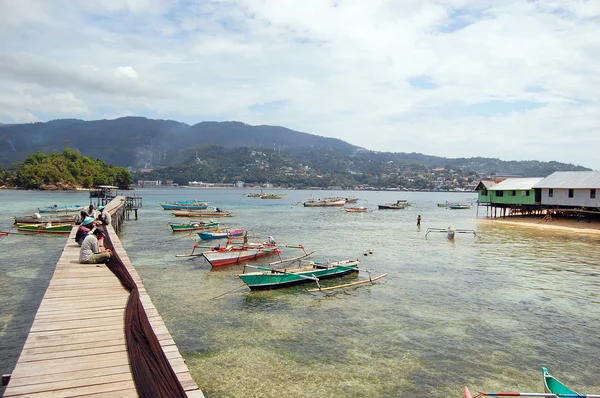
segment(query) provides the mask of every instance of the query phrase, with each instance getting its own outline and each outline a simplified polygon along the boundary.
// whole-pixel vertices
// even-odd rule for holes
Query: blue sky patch
[[[443,33],[451,33],[465,28],[475,23],[479,20],[483,18],[483,9],[467,8],[460,8],[458,9],[454,9],[449,12],[449,21],[444,25],[439,28],[439,31]]]
[[[433,80],[430,76],[423,75],[419,76],[409,77],[407,80],[410,85],[416,88],[421,89],[433,89],[437,87],[439,86],[433,81]]]

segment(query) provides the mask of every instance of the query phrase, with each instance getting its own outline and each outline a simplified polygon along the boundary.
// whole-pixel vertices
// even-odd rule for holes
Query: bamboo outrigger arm
[[[311,292],[316,292],[332,290],[342,288],[354,286],[366,283],[373,282],[374,282],[388,275],[389,274],[385,273],[383,274],[378,276],[374,278],[365,279],[365,280],[354,282],[346,284],[329,287],[322,288],[320,287],[316,289],[308,289],[307,291],[313,293]]]

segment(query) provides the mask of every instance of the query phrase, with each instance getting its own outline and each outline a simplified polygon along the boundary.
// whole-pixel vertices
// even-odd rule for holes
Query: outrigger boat
[[[172,214],[177,217],[232,217],[232,212],[223,211],[217,208],[213,210],[181,210],[173,211]]]
[[[468,387],[464,387],[464,392],[465,398],[479,398],[484,396],[505,397],[521,396],[534,397],[572,398],[600,398],[600,394],[581,394],[569,388],[565,385],[549,374],[546,368],[542,366],[542,370],[544,379],[544,393],[533,393],[511,392],[481,392],[473,397]]]
[[[310,199],[304,202],[303,205],[305,207],[343,207],[346,202],[346,198],[321,198],[317,199]]]
[[[474,230],[470,229],[456,229],[452,227],[449,227],[445,229],[441,228],[428,228],[425,234],[426,239],[427,235],[431,232],[442,232],[446,233],[449,240],[453,240],[455,238],[455,234],[458,233],[471,233],[475,236],[479,237]]]
[[[219,222],[199,222],[195,221],[184,224],[185,223],[168,223],[173,232],[186,232],[202,230],[216,230],[219,226]]]
[[[387,203],[382,205],[378,205],[378,209],[380,210],[391,209],[393,210],[398,209],[405,209],[406,206],[405,205],[400,203],[400,201],[396,201],[398,202],[391,203]]]
[[[84,206],[79,205],[75,204],[76,205],[71,205],[59,206],[55,204],[56,205],[38,208],[38,212],[41,213],[61,213],[78,212],[82,209],[84,209]]]
[[[306,290],[309,292],[316,292],[330,290],[362,284],[375,281],[382,278],[388,274],[383,274],[375,278],[371,278],[346,284],[329,287],[322,287],[319,282],[320,280],[342,276],[351,273],[360,271],[358,267],[360,260],[345,260],[333,262],[322,262],[312,261],[307,264],[291,268],[274,268],[246,265],[245,264],[244,273],[238,275],[251,290],[259,290],[279,288],[309,282],[315,282],[318,288]],[[258,269],[259,271],[245,273],[246,267]]]
[[[165,210],[202,210],[208,208],[208,202],[200,201],[192,200],[194,201],[178,201],[172,202],[160,203],[161,207]]]
[[[241,246],[237,246],[233,239],[241,239],[238,237],[228,239],[227,245],[207,246],[202,246],[195,244],[190,254],[176,255],[176,257],[197,257],[202,256],[214,267],[238,263],[244,261],[249,261],[270,255],[277,254],[280,260],[268,264],[273,265],[299,260],[315,253],[316,251],[306,252],[302,245],[283,245],[277,244],[273,238],[269,236],[269,242],[254,243],[242,242]],[[281,258],[281,252],[277,246],[287,248],[302,249],[303,254],[297,257],[285,259]],[[199,248],[206,248],[210,250],[195,253],[194,251]]]
[[[51,223],[60,224],[75,223],[75,215],[54,215],[42,216],[38,213],[39,218],[35,215],[17,216],[13,217],[15,218],[14,224],[44,224]]]
[[[206,231],[199,232],[197,233],[201,240],[208,240],[219,239],[230,238],[236,236],[241,236],[245,234],[245,230],[241,229],[235,229],[233,230]]]
[[[70,234],[73,227],[73,224],[60,224],[54,225],[50,224],[17,224],[17,230],[20,232],[34,233],[41,234]]]

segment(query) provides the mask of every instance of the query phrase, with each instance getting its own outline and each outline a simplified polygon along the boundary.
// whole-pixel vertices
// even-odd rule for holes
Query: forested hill
[[[43,123],[17,124],[0,124],[0,166],[7,167],[23,161],[33,153],[62,153],[67,147],[80,151],[82,155],[99,159],[110,164],[137,169],[165,170],[155,177],[181,180],[217,178],[221,180],[254,179],[258,182],[272,178],[274,167],[284,176],[307,174],[295,171],[299,166],[311,172],[313,178],[305,184],[345,181],[349,183],[369,183],[391,176],[397,179],[389,183],[404,185],[402,177],[409,178],[404,171],[412,171],[416,175],[423,175],[423,171],[439,168],[464,171],[461,175],[479,176],[494,175],[546,176],[555,171],[572,170],[590,170],[580,166],[555,162],[519,161],[508,162],[489,158],[468,158],[452,159],[413,153],[389,153],[369,151],[341,140],[304,133],[277,126],[252,126],[239,122],[203,122],[193,125],[167,120],[154,120],[141,117],[126,117],[113,120],[84,121],[75,119],[55,120]],[[255,152],[262,153],[260,162]]]

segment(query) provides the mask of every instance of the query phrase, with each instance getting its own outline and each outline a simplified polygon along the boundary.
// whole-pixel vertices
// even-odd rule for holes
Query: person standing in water
[[[417,220],[417,227],[420,227],[421,225],[421,215],[418,215]]]

